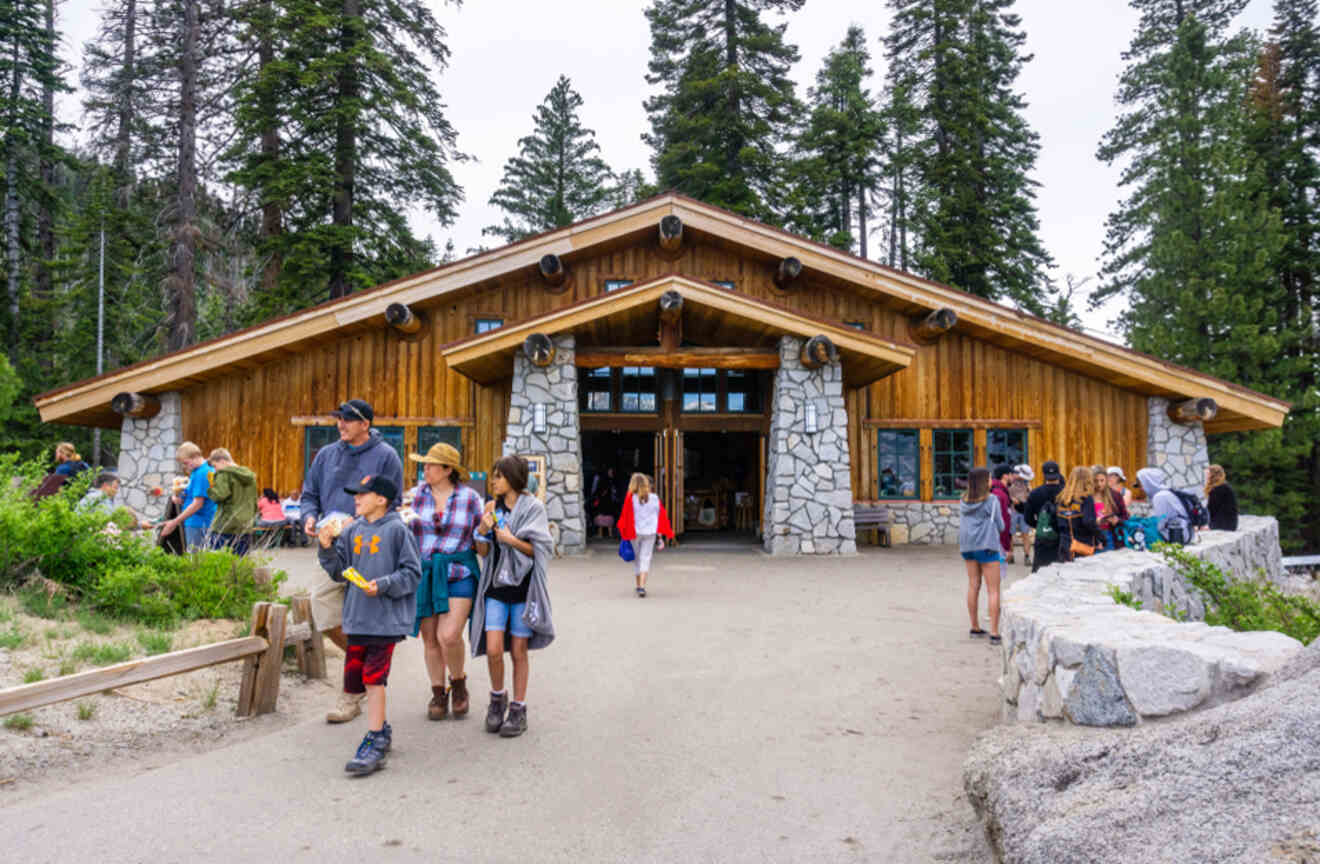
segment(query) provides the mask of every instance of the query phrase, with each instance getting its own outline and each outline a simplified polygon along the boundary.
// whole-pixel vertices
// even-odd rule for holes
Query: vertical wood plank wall
[[[653,241],[571,260],[565,291],[550,294],[531,268],[451,294],[425,308],[427,326],[420,339],[405,340],[381,322],[378,328],[352,333],[289,356],[190,387],[183,392],[184,436],[206,450],[222,445],[258,474],[258,482],[284,493],[302,486],[304,427],[292,425],[291,417],[324,414],[349,397],[369,399],[378,417],[472,418],[474,425],[463,428],[463,455],[471,467],[485,469],[498,457],[504,434],[510,382],[484,388],[447,369],[437,347],[472,334],[476,318],[497,317],[510,324],[601,294],[606,279],[646,280],[670,273],[734,283],[737,290],[819,318],[862,325],[881,336],[907,343],[906,318],[879,299],[808,277],[790,293],[780,293],[773,283],[774,264],[709,243],[689,243],[677,261],[658,256]],[[1122,465],[1130,474],[1145,463],[1146,397],[954,331],[934,345],[921,347],[909,369],[847,394],[854,494],[865,499],[876,494],[875,429],[863,419],[920,419],[1013,418],[1043,422],[1030,436],[1031,461],[1036,468],[1048,457],[1066,465],[1097,462]]]

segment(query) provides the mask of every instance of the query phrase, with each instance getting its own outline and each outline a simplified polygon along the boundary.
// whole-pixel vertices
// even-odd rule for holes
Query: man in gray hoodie
[[[371,426],[374,421],[374,411],[369,403],[360,399],[349,399],[331,414],[336,417],[340,440],[318,451],[305,477],[300,504],[300,514],[306,535],[315,536],[317,524],[330,514],[337,513],[349,516],[355,512],[354,498],[345,488],[360,483],[365,476],[383,477],[393,483],[395,494],[389,504],[391,511],[399,505],[399,491],[403,487],[402,465],[398,454]],[[316,623],[330,640],[342,650],[347,650],[347,643],[341,623],[345,590],[343,584],[327,579],[311,587],[311,597]],[[340,718],[332,722],[346,722],[359,715],[361,699],[348,699],[342,696],[333,715]]]

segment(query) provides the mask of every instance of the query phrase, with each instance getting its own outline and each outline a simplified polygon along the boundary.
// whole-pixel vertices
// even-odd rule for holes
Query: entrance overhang
[[[908,367],[916,354],[916,346],[888,340],[834,321],[819,319],[710,283],[677,275],[668,275],[570,305],[550,313],[451,343],[440,350],[449,368],[481,384],[491,384],[513,375],[513,357],[530,334],[556,335],[571,332],[577,334],[578,352],[606,357],[611,352],[651,357],[645,365],[666,366],[684,363],[685,352],[700,362],[703,349],[686,346],[666,353],[672,360],[658,360],[659,348],[620,349],[647,333],[654,340],[659,328],[659,298],[669,290],[683,295],[684,336],[712,348],[744,350],[759,368],[765,368],[782,334],[808,339],[825,335],[839,351],[846,387],[860,387]]]

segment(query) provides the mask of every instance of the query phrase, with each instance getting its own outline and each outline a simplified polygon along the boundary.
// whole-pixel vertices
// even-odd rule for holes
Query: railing
[[[1320,568],[1320,555],[1311,555],[1307,556],[1294,556],[1282,558],[1282,566],[1286,569],[1301,569]]]
[[[236,714],[241,717],[274,712],[277,702],[285,646],[295,646],[299,670],[309,678],[325,678],[326,672],[323,636],[315,625],[309,597],[294,597],[289,605],[261,602],[254,605],[249,636],[140,659],[45,681],[0,690],[0,716],[33,709],[114,689],[234,661],[242,660],[244,665]],[[288,621],[290,605],[293,611],[293,624]]]

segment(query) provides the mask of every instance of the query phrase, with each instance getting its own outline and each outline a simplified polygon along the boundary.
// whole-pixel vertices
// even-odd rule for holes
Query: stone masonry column
[[[842,391],[842,369],[838,361],[815,370],[804,369],[799,359],[803,340],[785,335],[780,342],[780,366],[775,379],[769,440],[764,515],[764,549],[771,554],[856,554],[846,409]],[[806,431],[807,404],[815,408],[816,432]]]
[[[1148,397],[1148,422],[1147,465],[1161,468],[1172,488],[1199,494],[1204,484],[1204,470],[1209,464],[1205,432],[1201,422],[1177,423],[1168,417],[1169,400],[1159,397]]]
[[[557,532],[557,554],[579,554],[585,552],[586,533],[579,415],[577,370],[574,364],[575,338],[570,334],[554,338],[557,353],[551,364],[544,368],[534,366],[521,349],[516,353],[508,419],[503,449],[504,455],[545,455],[547,463],[545,504],[552,529]],[[538,402],[545,405],[546,420],[544,432],[534,431],[535,406]]]
[[[182,440],[181,398],[178,392],[158,394],[162,409],[156,416],[144,419],[124,418],[121,425],[120,451],[117,471],[121,480],[120,500],[134,511],[153,521],[163,517],[169,495],[152,496],[149,490],[158,486],[168,493],[170,480],[176,472],[176,451]]]

